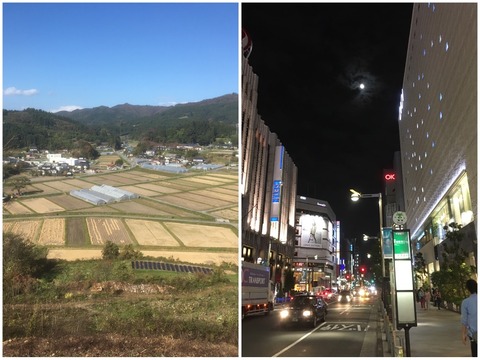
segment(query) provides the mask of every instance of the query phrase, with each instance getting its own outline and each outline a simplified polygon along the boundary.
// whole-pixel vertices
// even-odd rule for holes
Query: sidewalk
[[[417,327],[411,328],[409,332],[410,344],[410,353],[411,357],[471,357],[470,344],[463,345],[461,338],[460,314],[456,312],[444,309],[439,310],[431,305],[428,310],[421,309],[419,305],[417,308]],[[384,357],[391,357],[394,355],[389,353],[387,341],[383,341],[383,349]],[[400,335],[404,340],[405,330],[398,330],[396,335]],[[406,349],[403,354],[406,356]]]

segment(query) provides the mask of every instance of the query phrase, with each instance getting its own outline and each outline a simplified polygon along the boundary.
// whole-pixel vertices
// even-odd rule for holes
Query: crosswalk
[[[356,331],[358,332],[367,331],[368,327],[368,323],[355,323],[345,322],[337,323],[329,322],[325,322],[320,326],[318,330],[323,331],[344,331],[342,332]]]

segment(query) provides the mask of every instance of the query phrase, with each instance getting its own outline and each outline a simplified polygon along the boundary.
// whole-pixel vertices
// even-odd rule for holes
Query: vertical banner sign
[[[284,146],[277,146],[275,152],[275,156],[273,176],[272,192],[271,207],[270,216],[271,228],[270,235],[278,240],[279,234],[279,228],[281,200],[282,180],[283,172],[283,168]]]
[[[406,329],[417,325],[416,307],[412,259],[410,241],[410,233],[408,229],[406,230],[392,230],[393,236],[393,254],[395,285],[395,295],[396,323],[397,329],[405,328]]]
[[[388,227],[389,228],[383,228],[382,231],[383,250],[384,254],[384,259],[392,259],[393,257],[393,237],[392,228]]]

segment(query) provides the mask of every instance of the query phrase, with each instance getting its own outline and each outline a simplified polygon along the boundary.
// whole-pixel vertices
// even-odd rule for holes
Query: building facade
[[[240,191],[241,195],[242,211],[241,225],[242,229],[242,261],[269,264],[272,278],[278,291],[283,291],[286,271],[291,270],[294,252],[295,224],[295,208],[297,181],[297,168],[275,133],[273,134],[257,112],[257,99],[258,77],[248,63],[247,58],[243,56],[242,67],[242,134],[241,138],[242,146]]]
[[[421,3],[414,5],[404,77],[399,122],[404,197],[407,226],[410,230],[415,250],[422,253],[429,273],[439,270],[438,246],[444,241],[446,232],[443,228],[454,222],[460,224],[465,235],[462,247],[469,252],[471,264],[476,264],[477,171],[477,3]]]
[[[296,203],[296,217],[294,268],[295,284],[295,290],[300,291],[312,291],[314,292],[328,288],[336,287],[338,275],[340,250],[339,245],[340,224],[336,220],[336,216],[328,202],[321,200],[301,196],[297,196]]]

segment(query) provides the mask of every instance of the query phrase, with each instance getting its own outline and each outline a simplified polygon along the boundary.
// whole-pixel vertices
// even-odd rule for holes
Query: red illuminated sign
[[[384,176],[385,180],[390,181],[395,180],[395,173],[389,173]]]

